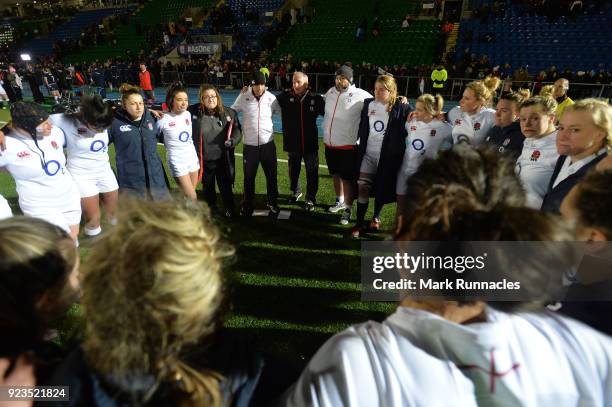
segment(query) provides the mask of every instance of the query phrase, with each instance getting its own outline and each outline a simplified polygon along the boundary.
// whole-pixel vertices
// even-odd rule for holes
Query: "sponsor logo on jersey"
[[[432,129],[430,133],[431,138],[432,137],[435,137],[436,135],[436,130],[434,129]]]
[[[120,129],[121,132],[127,132],[131,131],[131,126],[129,125],[121,125],[119,129]]]
[[[420,139],[415,139],[412,141],[412,145],[415,150],[420,151],[424,149],[425,145],[425,143]]]
[[[480,130],[481,126],[482,125],[478,122],[477,121],[474,125],[474,130],[476,131]]]
[[[87,128],[85,128],[79,127],[77,130],[78,134],[86,134],[88,132]]]
[[[175,127],[176,125],[176,123],[174,122],[170,122],[169,125],[169,127]]]
[[[30,153],[27,151],[22,151],[18,153],[17,152],[17,157],[22,158],[26,158],[30,156]]]
[[[541,154],[539,150],[534,150],[536,151],[533,151],[531,156],[530,159],[532,161],[536,161],[540,158]]]

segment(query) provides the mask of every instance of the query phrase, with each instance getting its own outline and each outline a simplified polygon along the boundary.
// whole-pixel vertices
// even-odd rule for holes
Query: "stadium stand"
[[[602,58],[602,50],[612,48],[612,32],[609,27],[612,16],[610,7],[601,14],[580,16],[575,22],[566,16],[560,16],[550,23],[546,15],[525,15],[521,5],[509,5],[504,14],[492,17],[484,22],[476,18],[462,20],[458,43],[456,48],[458,58],[468,47],[470,52],[479,55],[486,54],[493,65],[509,63],[512,67],[527,66],[531,73],[546,69],[551,66],[566,67],[574,71],[589,70],[610,69],[612,65],[609,58]],[[607,65],[601,66],[604,61]]]
[[[28,43],[23,48],[28,51],[33,55],[48,55],[52,53],[54,40],[73,39],[78,37],[83,29],[95,22],[100,21],[109,16],[130,12],[134,8],[107,8],[81,12],[68,22],[62,25],[48,35],[42,38],[35,39]]]
[[[373,14],[371,0],[340,0],[331,2],[323,0],[313,0],[311,3],[315,10],[312,22],[294,25],[286,37],[272,54],[271,58],[278,61],[284,54],[291,54],[295,60],[308,60],[312,59],[336,61],[375,62],[382,65],[431,63],[434,59],[439,38],[440,24],[439,20],[414,20],[408,29],[400,27],[405,14],[418,15],[421,2],[391,1],[381,2],[378,10],[381,32],[377,38],[372,38],[371,33]],[[367,15],[369,16],[365,42],[357,42],[355,36],[357,26]]]

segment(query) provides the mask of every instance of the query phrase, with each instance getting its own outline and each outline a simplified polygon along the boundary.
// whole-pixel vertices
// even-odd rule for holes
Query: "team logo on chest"
[[[434,129],[432,129],[430,133],[431,138],[432,137],[435,137],[436,133],[436,130]]]
[[[417,127],[415,126],[411,126],[410,129],[410,131],[415,132],[417,129]]]
[[[461,119],[456,119],[454,123],[456,125],[461,125],[462,121]]]
[[[176,123],[174,122],[170,122],[169,124],[169,128],[170,127],[172,128],[176,126]]]
[[[541,154],[539,150],[534,150],[530,158],[531,161],[536,161],[540,158]]]
[[[51,142],[51,146],[55,149],[58,149],[59,147],[59,146],[56,141],[52,140]]]
[[[186,125],[190,125],[190,122],[188,118],[186,118],[185,121]]]
[[[476,131],[480,130],[481,126],[482,125],[478,122],[477,121],[474,125],[474,130]]]

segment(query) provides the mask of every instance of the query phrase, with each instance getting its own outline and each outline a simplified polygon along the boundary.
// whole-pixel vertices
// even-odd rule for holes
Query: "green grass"
[[[297,367],[301,367],[329,336],[352,324],[370,320],[382,320],[393,308],[392,304],[360,301],[360,242],[349,238],[350,226],[338,225],[339,215],[327,213],[325,208],[335,200],[331,178],[326,168],[320,168],[320,185],[315,212],[310,213],[295,205],[285,205],[289,192],[287,163],[278,162],[278,173],[281,209],[292,209],[291,220],[282,221],[271,218],[256,217],[230,222],[220,221],[220,225],[237,250],[236,261],[228,272],[232,273],[231,310],[225,326],[244,335],[261,350],[281,357]],[[10,203],[15,213],[19,213],[14,183],[10,175],[0,172],[0,192]],[[260,169],[257,176],[255,208],[265,209],[265,179]],[[242,159],[236,156],[236,205],[242,200]],[[387,205],[382,213],[383,229],[390,229],[396,205]],[[86,238],[81,238],[81,255],[85,259],[91,244]],[[275,135],[280,158],[285,159],[280,135]],[[383,239],[384,233],[367,236],[373,239]],[[305,190],[305,171],[301,172],[301,185]],[[165,153],[160,145],[160,156],[165,159]],[[325,163],[321,147],[321,164]],[[241,153],[243,147],[239,146],[236,153]]]

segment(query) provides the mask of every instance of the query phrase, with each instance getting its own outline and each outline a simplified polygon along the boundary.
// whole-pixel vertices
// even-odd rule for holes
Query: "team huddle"
[[[257,170],[260,162],[266,179],[268,209],[278,214],[277,156],[272,116],[281,115],[283,127],[283,148],[289,156],[290,203],[296,203],[302,195],[299,176],[303,159],[308,177],[304,209],[314,211],[318,189],[319,145],[317,118],[323,116],[323,140],[327,165],[333,181],[336,202],[327,210],[341,213],[340,224],[351,222],[353,201],[357,200],[355,223],[350,234],[357,238],[365,229],[379,229],[382,206],[397,201],[396,227],[401,228],[405,208],[410,205],[406,183],[426,158],[435,158],[440,152],[464,141],[474,146],[489,143],[513,158],[530,207],[558,214],[562,199],[585,172],[606,157],[611,136],[602,129],[612,113],[605,102],[590,98],[574,103],[567,95],[568,82],[560,78],[551,94],[530,97],[528,90],[504,92],[493,110],[492,106],[500,80],[493,77],[467,84],[459,105],[444,114],[442,96],[422,94],[412,108],[405,97],[398,96],[396,80],[388,74],[377,77],[373,96],[353,84],[353,70],[345,64],[336,71],[335,85],[324,96],[310,92],[306,73],[294,72],[292,89],[275,96],[266,89],[266,76],[256,71],[251,86],[242,90],[231,107],[224,106],[218,90],[213,85],[201,85],[198,103],[189,105],[187,89],[176,83],[167,92],[165,113],[146,108],[140,88],[125,84],[121,86],[122,104],[118,109],[98,96],[82,98],[78,113],[49,115],[39,104],[18,101],[11,106],[12,123],[5,129],[4,145],[0,155],[0,167],[10,172],[16,182],[20,208],[25,215],[44,219],[65,229],[76,241],[82,216],[87,237],[101,233],[101,200],[109,224],[115,224],[119,192],[155,200],[170,198],[164,165],[156,146],[163,141],[168,169],[186,198],[197,201],[196,186],[202,181],[205,200],[213,210],[217,208],[215,183],[220,191],[226,217],[236,217],[233,190],[235,175],[234,147],[243,141],[244,198],[239,211],[242,216],[252,215]],[[110,166],[108,149],[110,143],[115,145],[117,175]],[[365,222],[370,197],[374,198],[373,220]],[[10,208],[2,197],[1,217],[10,216]]]

